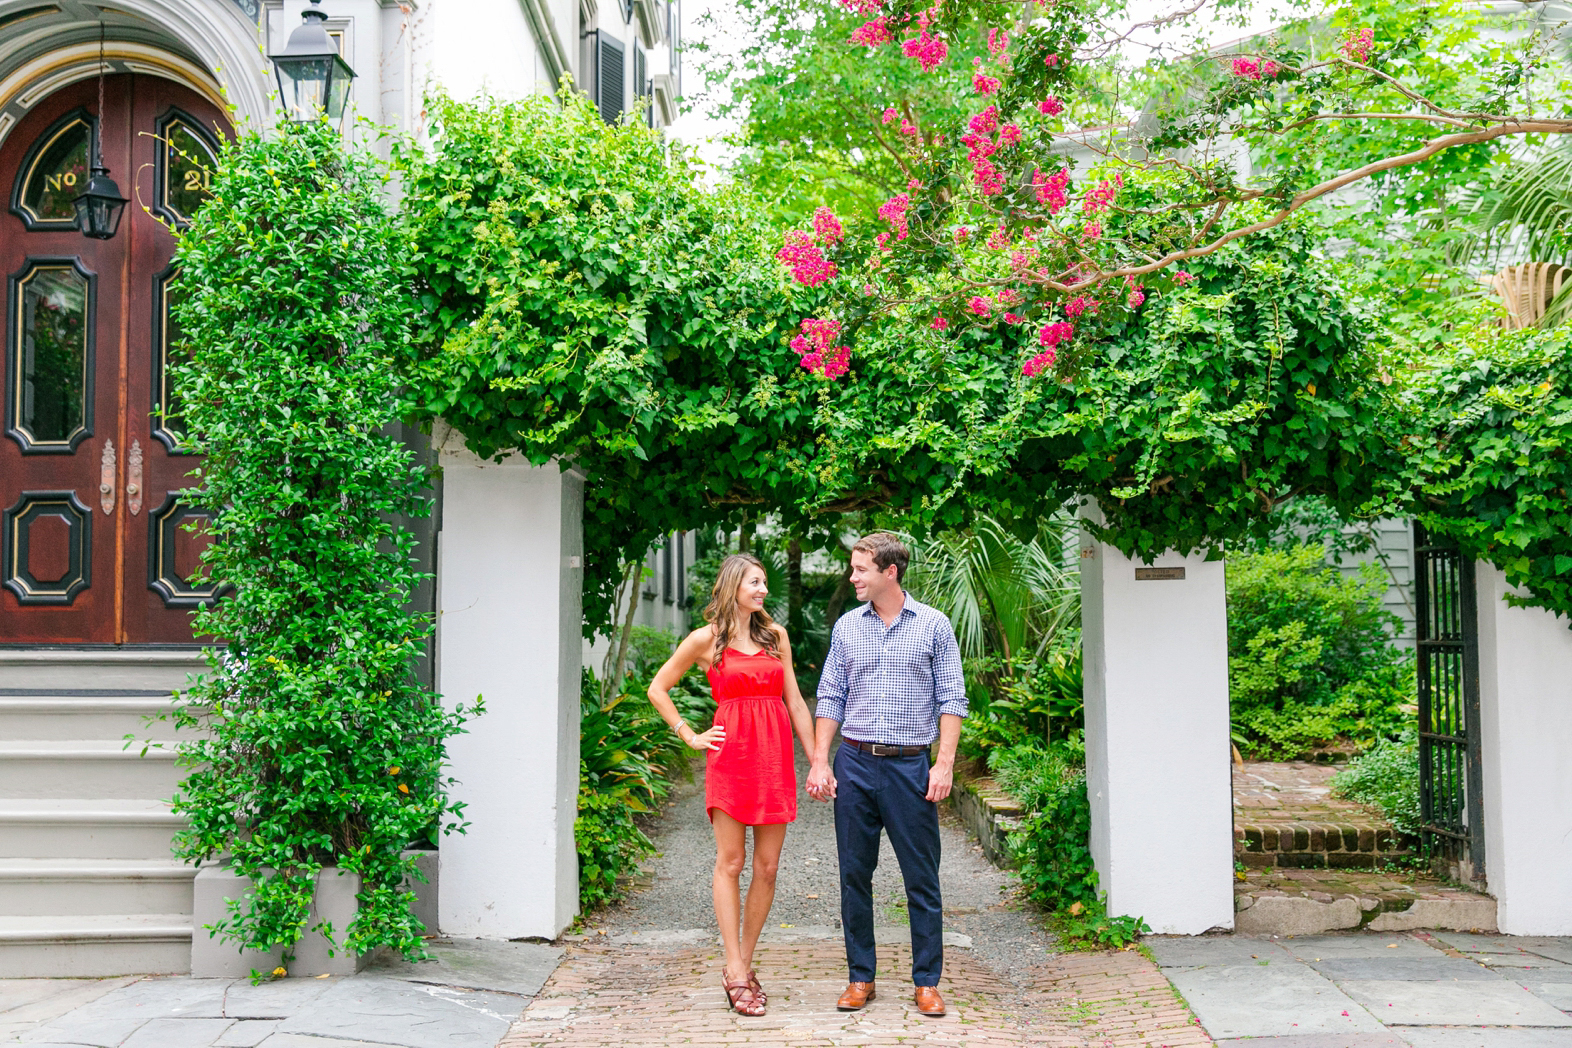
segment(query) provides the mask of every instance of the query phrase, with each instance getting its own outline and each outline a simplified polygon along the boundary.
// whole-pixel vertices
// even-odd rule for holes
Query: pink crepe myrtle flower
[[[919,134],[919,129],[915,123],[903,117],[899,130],[903,136],[914,137]]]
[[[1059,115],[1064,112],[1065,107],[1061,100],[1054,96],[1050,95],[1038,103],[1038,108],[1041,113],[1050,117]]]
[[[1049,348],[1040,352],[1025,362],[1022,368],[1022,373],[1027,377],[1035,377],[1047,368],[1052,367],[1056,359],[1056,350]]]
[[[863,286],[862,291],[865,296],[872,296],[876,294],[877,288],[872,284],[866,282]]]
[[[1007,312],[1003,314],[1003,321],[1008,324],[1017,325],[1022,324],[1026,322],[1026,318],[1012,312]]]
[[[1010,238],[1004,226],[1001,223],[991,234],[986,243],[987,248],[994,250],[1002,250],[1010,244]]]
[[[880,16],[865,23],[852,33],[850,39],[851,43],[871,48],[875,48],[893,41],[894,36],[889,26],[888,17]]]
[[[895,121],[899,116],[898,111],[893,107],[888,107],[883,111],[882,118],[882,122],[887,125]]]
[[[986,297],[980,296],[973,296],[968,303],[968,308],[971,313],[980,317],[987,317],[991,316],[993,305]]]
[[[973,165],[973,177],[974,183],[980,192],[986,196],[999,194],[1003,189],[1004,181],[1002,173],[988,159],[977,159]]]
[[[838,219],[830,208],[825,206],[820,206],[815,210],[812,221],[816,233],[820,240],[827,246],[832,246],[841,240],[844,236],[844,230]]]
[[[1034,171],[1032,184],[1037,202],[1046,207],[1050,215],[1055,215],[1067,205],[1066,192],[1070,178],[1067,166],[1051,176],[1039,169]]]
[[[903,55],[916,59],[924,72],[931,72],[941,64],[947,56],[948,50],[946,42],[941,38],[930,35],[924,27],[918,36],[905,40],[902,45]]]
[[[887,232],[881,232],[875,238],[876,246],[880,251],[888,250],[887,245],[891,235]]]
[[[1054,348],[1073,337],[1074,331],[1073,325],[1064,321],[1044,325],[1039,331],[1039,344],[1048,348]]]
[[[958,245],[966,240],[969,236],[971,231],[967,226],[959,226],[954,232],[954,242]]]
[[[1050,53],[1044,57],[1044,65],[1049,68],[1053,68],[1059,64],[1060,60],[1060,56],[1055,53]]]
[[[1073,319],[1079,317],[1089,309],[1095,312],[1097,303],[1083,295],[1076,297],[1068,302],[1065,307],[1066,314]]]
[[[1193,280],[1194,276],[1189,272],[1182,270],[1177,270],[1172,274],[1172,278],[1176,286],[1183,286]]]
[[[1252,59],[1244,56],[1236,56],[1232,62],[1232,72],[1234,76],[1247,79],[1261,80],[1261,72],[1258,63]]]
[[[784,246],[776,253],[776,258],[790,267],[794,278],[800,283],[810,287],[814,287],[836,277],[837,273],[836,265],[825,258],[820,248],[815,244],[813,235],[804,230],[791,230],[786,233]]]
[[[1018,290],[1011,288],[1006,288],[998,291],[995,295],[996,300],[1003,305],[1011,306],[1021,304],[1024,300],[1023,294]]]
[[[799,354],[801,367],[811,372],[824,374],[827,378],[837,378],[849,369],[849,347],[834,345],[840,334],[841,324],[836,320],[809,318],[800,322],[800,334],[791,340],[791,348]]]
[[[1020,127],[1012,123],[1006,123],[1000,130],[998,142],[1000,146],[1012,146],[1018,144],[1022,136]]]
[[[883,5],[882,0],[839,0],[841,6],[850,12],[862,15],[870,15],[880,10]]]
[[[998,110],[996,105],[989,105],[986,109],[970,118],[968,125],[969,129],[975,134],[982,135],[990,134],[998,128]]]
[[[1146,297],[1144,291],[1141,287],[1138,286],[1130,291],[1126,300],[1126,304],[1128,308],[1133,310],[1137,308],[1144,302]]]
[[[987,36],[987,44],[989,52],[998,61],[1008,48],[1010,40],[1008,32],[1000,28],[989,28]]]
[[[903,193],[893,196],[877,209],[878,216],[890,224],[897,240],[906,239],[909,231],[907,213],[910,207],[911,200],[908,194]]]
[[[1094,241],[1100,238],[1102,234],[1102,225],[1098,222],[1088,222],[1083,226],[1082,235],[1082,242]]]
[[[949,323],[943,316],[935,316],[929,326],[933,329],[939,331],[944,331],[949,327]]]
[[[1118,185],[1106,180],[1101,181],[1097,187],[1087,190],[1082,199],[1082,210],[1084,214],[1093,214],[1106,211],[1110,208],[1122,182],[1122,175]]]
[[[1341,49],[1344,55],[1350,60],[1363,65],[1368,64],[1374,44],[1374,28],[1367,27],[1349,33],[1342,42]]]
[[[914,192],[918,191],[922,188],[922,184],[920,180],[914,178],[908,180],[907,187],[908,190]]]
[[[972,84],[975,93],[986,95],[994,94],[1000,87],[1002,82],[997,78],[988,76],[978,71],[973,77]]]

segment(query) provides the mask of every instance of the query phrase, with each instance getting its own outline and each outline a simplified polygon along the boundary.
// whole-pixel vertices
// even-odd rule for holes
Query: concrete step
[[[1331,931],[1361,929],[1382,932],[1434,929],[1458,931],[1493,931],[1496,927],[1496,900],[1487,895],[1463,889],[1419,871],[1391,872],[1345,869],[1250,870],[1235,885],[1235,930],[1251,934],[1284,935],[1314,935]]]
[[[0,690],[9,691],[45,689],[125,689],[171,691],[188,687],[188,675],[205,673],[206,664],[198,649],[176,648],[17,648],[0,650]]]
[[[185,770],[176,765],[177,754],[172,743],[155,744],[145,749],[139,742],[128,746],[124,740],[0,740],[0,798],[58,798],[87,797],[117,799],[166,799],[172,797]]]
[[[186,823],[183,817],[172,813],[166,803],[150,800],[14,799],[0,799],[0,859],[136,859],[169,862],[172,834]]]
[[[172,720],[149,720],[174,709],[174,701],[168,693],[156,691],[132,692],[107,690],[97,692],[52,691],[10,694],[0,691],[0,740],[69,740],[86,739],[123,740],[128,733],[137,739],[171,740],[178,736]]]
[[[100,977],[135,974],[182,973],[189,971],[192,927],[189,913],[76,916],[0,916],[0,978],[75,977]]]
[[[84,859],[12,859],[0,859],[0,917],[51,914],[75,916],[144,913],[190,913],[192,909],[192,884],[197,868],[168,861]]]

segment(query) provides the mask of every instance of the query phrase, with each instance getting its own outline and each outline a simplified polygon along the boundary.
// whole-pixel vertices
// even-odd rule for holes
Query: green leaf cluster
[[[398,520],[430,512],[425,476],[405,446],[385,431],[397,404],[396,358],[409,340],[413,306],[402,271],[408,248],[382,204],[383,178],[366,154],[344,152],[335,129],[325,123],[282,126],[269,140],[251,132],[223,151],[210,198],[179,241],[175,312],[184,355],[174,374],[192,450],[206,456],[188,499],[213,511],[203,570],[232,587],[232,595],[195,615],[195,631],[223,639],[207,651],[209,670],[189,691],[177,717],[199,736],[180,745],[188,772],[173,805],[189,822],[175,837],[175,854],[188,861],[222,858],[256,886],[215,929],[248,948],[292,947],[307,930],[316,875],[328,865],[360,875],[359,911],[347,929],[320,928],[338,948],[360,954],[383,945],[418,957],[422,929],[404,884],[420,875],[404,850],[454,827],[462,812],[444,793],[444,743],[475,708],[448,710],[412,673],[432,625],[405,607],[422,577],[412,563],[413,538]]]
[[[1379,740],[1370,750],[1351,761],[1348,768],[1336,774],[1330,782],[1333,795],[1378,807],[1399,833],[1418,836],[1422,822],[1417,731],[1409,727],[1397,737]]]
[[[1366,563],[1349,575],[1326,563],[1322,546],[1307,546],[1228,557],[1226,577],[1229,642],[1229,691],[1233,723],[1241,749],[1266,759],[1292,758],[1342,738],[1363,746],[1400,729],[1413,715],[1400,708],[1415,701],[1414,658],[1392,640],[1402,623],[1382,605],[1389,581],[1380,566]]]
[[[1420,521],[1435,534],[1456,539],[1468,554],[1496,565],[1520,592],[1513,600],[1572,618],[1572,454],[1572,330],[1565,326],[1550,330],[1507,331],[1483,327],[1464,332],[1445,356],[1432,361],[1432,370],[1419,372],[1406,396],[1421,426],[1412,451],[1422,483],[1416,498]]]

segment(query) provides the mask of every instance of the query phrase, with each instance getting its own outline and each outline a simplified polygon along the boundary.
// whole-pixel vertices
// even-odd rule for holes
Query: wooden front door
[[[114,239],[94,241],[76,230],[72,200],[86,185],[91,137],[99,117],[97,81],[75,83],[39,103],[0,143],[0,190],[8,194],[9,209],[0,219],[0,272],[7,276],[4,348],[4,434],[0,436],[0,643],[191,643],[190,611],[212,597],[212,586],[193,579],[204,537],[185,525],[204,515],[180,496],[198,459],[181,451],[178,405],[170,402],[165,362],[173,333],[168,317],[175,227],[188,220],[205,198],[219,136],[229,134],[229,122],[208,100],[173,82],[150,76],[117,75],[105,81],[102,154],[124,196],[131,198]]]

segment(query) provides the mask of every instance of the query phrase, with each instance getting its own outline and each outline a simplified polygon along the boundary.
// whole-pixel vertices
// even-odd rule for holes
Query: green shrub
[[[1091,815],[1084,770],[1069,759],[1064,746],[1044,748],[1029,744],[995,751],[990,766],[999,784],[1030,812],[1017,831],[1009,835],[1008,844],[1019,867],[1021,881],[1029,899],[1053,913],[1062,939],[1069,942],[1120,948],[1150,930],[1140,917],[1108,915],[1098,887],[1098,878],[1089,845]]]
[[[1072,630],[1074,643],[1032,660],[1016,661],[1013,676],[1006,676],[1002,659],[988,656],[964,660],[969,712],[960,745],[961,755],[986,760],[996,751],[1034,742],[1043,745],[1078,736],[1084,727],[1082,663],[1078,632]]]
[[[617,898],[620,894],[617,882],[620,876],[633,870],[644,857],[653,852],[653,844],[634,822],[634,808],[625,803],[625,794],[599,790],[589,783],[587,776],[581,775],[577,815],[574,825],[579,867],[579,899],[581,912],[586,913]]]
[[[413,842],[455,828],[462,814],[445,792],[445,744],[472,710],[448,710],[412,673],[432,624],[407,608],[420,576],[412,561],[413,538],[399,519],[429,513],[425,473],[385,427],[395,420],[399,379],[393,358],[409,341],[413,299],[404,276],[409,252],[383,207],[384,174],[368,154],[344,151],[337,130],[324,123],[285,123],[263,136],[252,132],[224,150],[210,197],[179,241],[175,317],[182,334],[175,384],[192,450],[206,455],[190,504],[211,508],[213,543],[202,557],[205,573],[235,587],[232,596],[196,613],[193,632],[225,639],[205,652],[209,668],[175,716],[191,733],[179,752],[187,773],[173,802],[188,824],[175,834],[174,853],[188,863],[226,855],[233,871],[256,884],[214,927],[226,938],[253,949],[292,948],[308,930],[316,874],[329,864],[361,876],[357,913],[347,928],[321,927],[336,947],[360,954],[383,945],[419,957],[422,930],[403,884],[419,872],[401,853]]]
[[[1380,808],[1397,832],[1417,836],[1422,825],[1417,732],[1410,728],[1395,739],[1381,739],[1368,751],[1353,760],[1348,768],[1333,777],[1331,787],[1333,795]]]
[[[1293,757],[1342,738],[1363,745],[1400,730],[1412,717],[1400,707],[1415,700],[1414,659],[1391,639],[1401,621],[1382,607],[1388,580],[1379,565],[1365,564],[1352,576],[1324,563],[1322,547],[1313,545],[1229,557],[1227,568],[1230,697],[1234,731],[1249,755],[1267,758]]]

